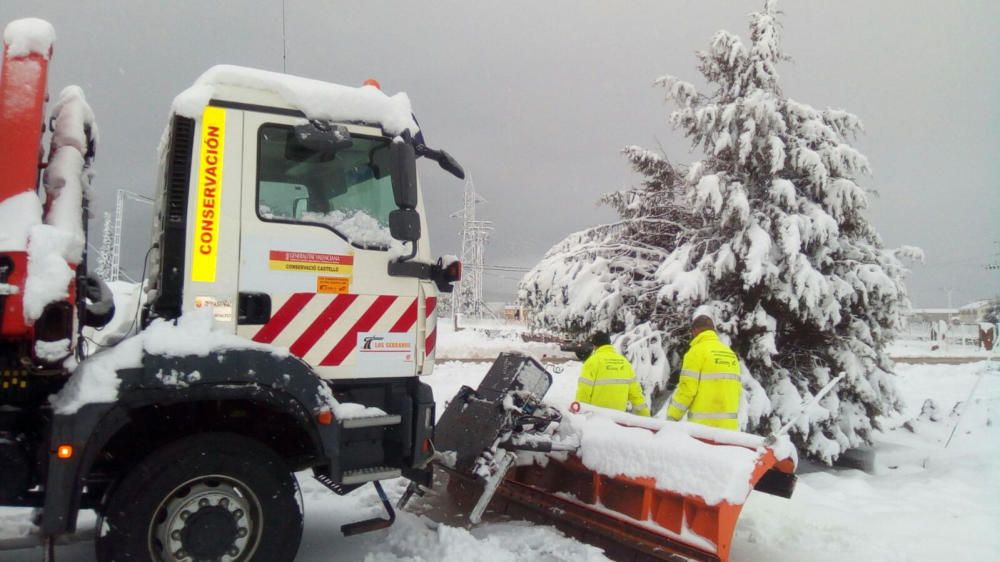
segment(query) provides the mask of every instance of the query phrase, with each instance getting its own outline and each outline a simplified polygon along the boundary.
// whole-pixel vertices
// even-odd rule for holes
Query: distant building
[[[508,321],[519,322],[525,321],[526,317],[524,308],[520,306],[507,304],[503,308],[503,318]]]
[[[908,323],[912,325],[932,324],[941,321],[950,323],[959,316],[959,309],[947,308],[923,308],[921,309],[912,309],[907,319]]]
[[[996,316],[1000,308],[1000,301],[995,299],[975,301],[956,309],[950,308],[938,308],[912,309],[906,320],[905,337],[921,340],[944,341],[956,344],[984,346],[988,343],[993,345],[996,335]]]
[[[1000,305],[1000,301],[994,300],[980,300],[968,304],[958,309],[958,315],[961,322],[967,324],[971,324],[983,322],[987,317],[990,312]]]
[[[937,341],[945,339],[953,322],[957,322],[958,314],[958,309],[950,308],[926,308],[922,309],[912,309],[906,319],[905,330],[906,337],[919,340],[930,340]]]

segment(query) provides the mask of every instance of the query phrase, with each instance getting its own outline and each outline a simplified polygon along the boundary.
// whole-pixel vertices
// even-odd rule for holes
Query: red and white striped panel
[[[413,330],[417,319],[417,299],[413,297],[401,297],[389,295],[373,295],[296,293],[290,295],[283,301],[275,303],[276,309],[268,323],[261,327],[252,339],[257,342],[287,345],[292,353],[312,365],[325,366],[341,366],[353,358],[357,345],[357,335],[361,332],[382,332],[405,333]]]
[[[427,334],[424,351],[426,358],[433,359],[434,352],[436,347],[436,316],[434,313],[437,302],[437,297],[428,297],[425,302],[426,326]]]

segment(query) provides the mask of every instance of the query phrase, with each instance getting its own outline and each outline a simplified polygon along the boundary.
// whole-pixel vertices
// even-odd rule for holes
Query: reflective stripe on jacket
[[[650,415],[642,390],[627,359],[615,351],[612,345],[604,345],[597,348],[584,363],[578,383],[576,401],[626,412],[628,402],[632,403],[633,413],[644,416]]]
[[[689,421],[727,429],[739,430],[738,414],[742,385],[740,381],[740,370],[738,358],[730,348],[721,342],[714,331],[707,330],[700,333],[692,340],[690,348],[684,356],[679,382],[670,400],[666,416],[671,419],[680,420],[686,413]]]

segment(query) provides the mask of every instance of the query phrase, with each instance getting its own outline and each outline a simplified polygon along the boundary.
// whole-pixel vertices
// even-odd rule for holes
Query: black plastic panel
[[[175,318],[180,316],[182,307],[183,287],[185,276],[185,258],[187,231],[187,213],[190,190],[191,167],[195,127],[195,120],[175,115],[172,120],[170,142],[164,186],[165,191],[160,248],[159,294],[152,306],[155,317]]]

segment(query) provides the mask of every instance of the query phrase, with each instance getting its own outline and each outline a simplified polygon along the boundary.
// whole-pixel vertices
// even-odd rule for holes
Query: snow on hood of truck
[[[193,85],[175,98],[173,108],[174,113],[191,118],[198,118],[207,104],[214,99],[249,103],[247,99],[231,99],[241,97],[237,89],[252,90],[274,99],[272,103],[302,111],[309,119],[364,123],[378,125],[389,135],[398,135],[408,130],[415,135],[419,129],[413,117],[409,98],[404,92],[389,96],[374,86],[351,87],[262,70],[229,65],[219,65],[211,68],[199,77]]]
[[[108,403],[117,400],[120,381],[117,372],[123,369],[142,367],[143,355],[184,356],[194,355],[205,356],[213,352],[237,349],[253,349],[267,351],[278,357],[288,357],[288,349],[259,343],[214,329],[214,319],[210,308],[203,308],[186,313],[179,318],[176,324],[162,319],[156,320],[142,332],[110,348],[95,354],[82,361],[61,391],[49,398],[56,413],[62,415],[74,414],[84,405],[92,403]]]
[[[10,22],[4,29],[4,41],[8,46],[8,54],[12,57],[24,57],[33,54],[38,54],[48,59],[50,55],[52,46],[56,39],[55,30],[49,22],[36,18],[25,18]]]

